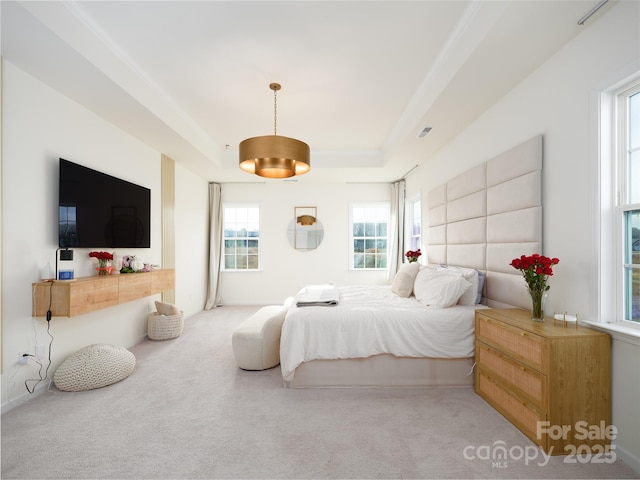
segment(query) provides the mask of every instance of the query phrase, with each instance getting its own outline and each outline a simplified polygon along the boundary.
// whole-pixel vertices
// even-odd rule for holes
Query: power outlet
[[[18,354],[18,361],[17,363],[21,365],[31,365],[35,364],[37,359],[34,355],[29,352],[25,351],[19,351]]]

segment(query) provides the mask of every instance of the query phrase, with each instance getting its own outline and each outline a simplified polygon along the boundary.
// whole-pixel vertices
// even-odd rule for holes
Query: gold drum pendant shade
[[[307,173],[310,169],[310,147],[305,143],[296,139],[277,135],[277,92],[282,87],[276,83],[271,83],[269,87],[274,91],[274,135],[254,137],[243,140],[239,146],[239,166],[245,172],[269,178],[286,178]]]
[[[242,141],[239,146],[240,162],[240,168],[246,172],[269,178],[285,178],[306,173],[310,170],[310,148],[306,143],[292,138],[274,135],[263,136],[250,138]]]

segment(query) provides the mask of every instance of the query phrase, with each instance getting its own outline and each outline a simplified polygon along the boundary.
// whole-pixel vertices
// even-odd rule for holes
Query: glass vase
[[[100,276],[111,275],[113,268],[110,264],[103,264],[105,265],[100,264],[96,269],[97,275]]]
[[[529,289],[529,293],[531,298],[532,305],[531,314],[531,320],[535,322],[544,322],[544,311],[547,293],[544,289]]]

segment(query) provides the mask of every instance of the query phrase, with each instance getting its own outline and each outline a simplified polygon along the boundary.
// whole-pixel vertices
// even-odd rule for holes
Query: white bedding
[[[337,287],[339,292],[339,304],[330,308],[319,306],[290,307],[283,324],[280,347],[280,358],[283,380],[293,381],[295,368],[303,362],[319,359],[333,359],[362,358],[385,353],[403,357],[468,358],[474,356],[474,313],[477,308],[486,308],[481,305],[469,306],[455,306],[444,309],[432,309],[421,304],[413,297],[403,298],[391,292],[391,286],[352,286],[348,287]]]

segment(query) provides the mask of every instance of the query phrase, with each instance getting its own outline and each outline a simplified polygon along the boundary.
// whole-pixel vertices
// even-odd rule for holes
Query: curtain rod
[[[602,0],[595,6],[577,22],[578,25],[582,25],[594,14],[603,6],[609,1],[607,0]]]
[[[417,168],[419,167],[419,164],[417,164],[413,167],[401,177],[401,181],[402,180],[406,179],[407,176]]]

